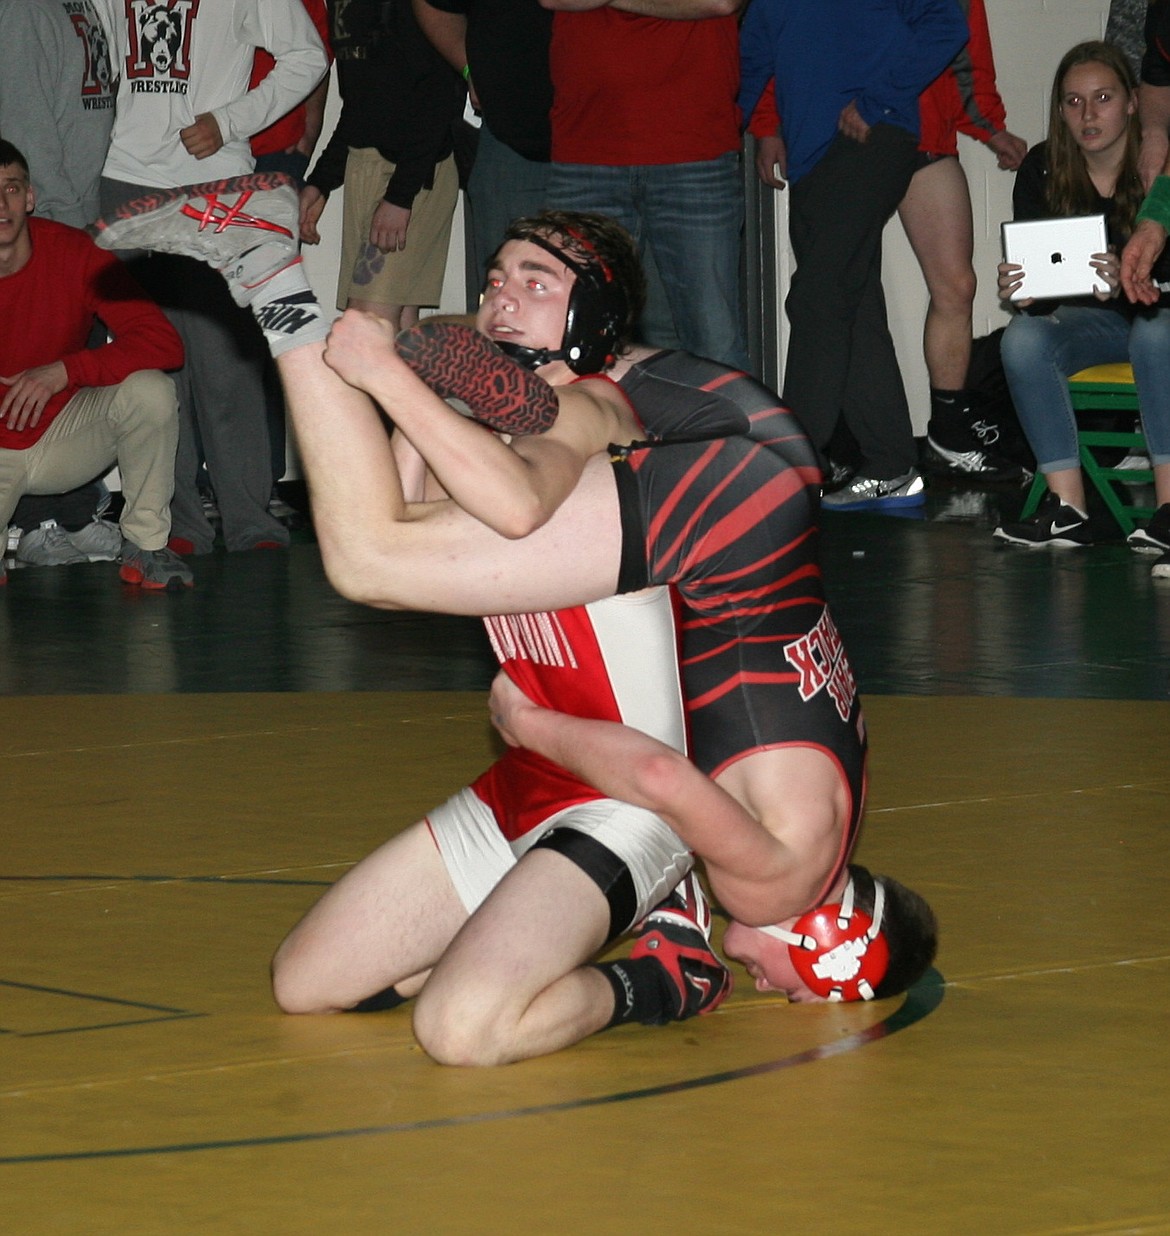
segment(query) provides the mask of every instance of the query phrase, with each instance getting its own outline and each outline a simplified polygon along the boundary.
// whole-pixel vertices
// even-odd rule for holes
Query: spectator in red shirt
[[[675,347],[745,370],[750,366],[742,322],[739,272],[744,213],[739,115],[735,104],[739,69],[736,17],[742,0],[617,0],[583,5],[577,0],[543,0],[544,6],[555,10],[550,56],[553,96],[551,119],[552,161],[548,193],[550,208],[595,211],[617,219],[634,237],[647,268],[648,294],[640,332],[643,343]]]
[[[161,370],[178,368],[184,359],[180,337],[115,257],[98,249],[84,232],[66,225],[31,217],[35,202],[27,161],[10,142],[0,140],[0,319],[6,324],[0,339],[0,528],[5,527],[21,495],[60,493],[83,485],[118,463],[126,502],[121,517],[121,579],[151,589],[174,589],[193,584],[191,572],[167,546],[178,431],[177,406],[173,383]],[[104,347],[86,347],[96,318],[102,321],[113,337]],[[86,529],[76,535],[84,545]]]

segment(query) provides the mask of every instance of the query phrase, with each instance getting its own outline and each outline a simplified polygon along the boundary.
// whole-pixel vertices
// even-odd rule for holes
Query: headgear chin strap
[[[594,264],[584,264],[543,238],[533,235],[524,239],[546,251],[575,273],[575,279],[569,295],[564,332],[559,349],[536,349],[505,342],[499,342],[499,347],[524,367],[534,369],[556,360],[563,360],[578,377],[601,373],[614,362],[617,343],[628,311],[627,297],[608,267],[599,257]],[[574,237],[584,245],[584,237]]]
[[[889,963],[888,942],[880,929],[884,911],[885,891],[881,879],[875,879],[873,918],[854,907],[854,881],[851,876],[839,905],[819,906],[800,917],[789,930],[771,925],[758,929],[789,944],[789,956],[797,973],[812,992],[831,1001],[871,1000],[884,977]]]

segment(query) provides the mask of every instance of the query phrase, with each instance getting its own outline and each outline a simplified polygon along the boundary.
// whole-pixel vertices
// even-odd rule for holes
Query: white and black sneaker
[[[1170,550],[1160,556],[1153,564],[1151,568],[1151,577],[1157,579],[1165,579],[1170,580]]]
[[[1023,483],[1031,478],[1032,473],[1021,465],[1005,457],[979,446],[970,445],[965,449],[945,446],[928,432],[926,465],[934,471],[984,480]]]
[[[1000,425],[988,415],[987,401],[971,390],[944,391],[931,388],[931,413],[927,431],[927,443],[923,464],[936,474],[993,482],[1023,482],[1031,477],[1029,470],[1001,452],[1003,444]]]
[[[1170,503],[1163,503],[1155,512],[1146,527],[1135,529],[1127,538],[1128,545],[1137,552],[1163,554],[1170,550]]]
[[[1062,501],[1055,493],[1048,491],[1034,514],[1028,519],[1013,523],[1002,524],[994,530],[994,537],[1010,543],[1034,548],[1048,546],[1076,548],[1092,544],[1094,539],[1088,516]]]

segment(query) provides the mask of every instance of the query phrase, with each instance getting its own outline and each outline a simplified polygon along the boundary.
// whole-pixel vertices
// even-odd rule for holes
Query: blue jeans
[[[466,202],[470,214],[474,262],[482,290],[488,260],[496,251],[502,242],[506,228],[515,218],[533,215],[545,208],[550,164],[526,159],[494,136],[485,124],[481,124],[474,162],[467,189]]]
[[[1170,463],[1170,308],[1135,316],[1132,321],[1112,309],[1062,305],[1048,315],[1017,314],[1008,325],[1000,348],[1005,374],[1021,424],[1043,473],[1080,468],[1075,416],[1068,388],[1068,376],[1093,365],[1132,362],[1148,450],[1155,465]]]
[[[657,295],[652,283],[642,331],[645,342],[655,346],[680,346],[686,350],[744,370],[750,367],[740,308],[740,255],[744,216],[744,204],[739,153],[733,151],[716,159],[684,164],[619,166],[553,163],[549,187],[549,204],[551,208],[595,211],[613,217],[631,232],[642,256],[648,249],[661,282]],[[666,304],[655,304],[660,295]]]

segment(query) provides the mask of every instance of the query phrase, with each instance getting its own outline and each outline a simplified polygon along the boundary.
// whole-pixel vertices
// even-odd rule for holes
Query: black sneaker
[[[1170,503],[1163,503],[1156,511],[1145,528],[1135,529],[1127,538],[1128,545],[1137,552],[1163,554],[1170,549]]]
[[[1029,519],[1000,525],[994,530],[994,536],[1009,543],[1032,547],[1054,546],[1067,547],[1080,547],[1092,544],[1093,538],[1088,517],[1060,500],[1056,494],[1048,490],[1036,511]]]
[[[997,482],[1022,482],[1032,477],[1029,470],[1001,452],[1003,445],[1001,427],[991,416],[987,400],[973,391],[960,390],[947,397],[932,388],[930,417],[923,463],[935,474]]]
[[[672,1019],[681,1020],[713,1011],[731,993],[732,974],[710,947],[709,939],[711,920],[710,911],[700,886],[693,872],[688,874],[671,895],[646,917],[630,955],[632,959],[652,956],[663,968],[677,1000]]]
[[[964,449],[945,446],[928,431],[925,464],[932,472],[957,475],[978,480],[1019,483],[1027,481],[1033,475],[1030,471],[1014,461],[978,446],[969,445]]]
[[[994,449],[1001,441],[1000,426],[986,416],[983,401],[971,395],[949,403],[933,398],[924,462],[933,472],[989,481],[1023,482],[1032,476],[1028,469]]]
[[[1166,579],[1170,580],[1170,550],[1160,556],[1153,564],[1151,570],[1151,577],[1157,579]]]

